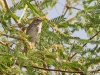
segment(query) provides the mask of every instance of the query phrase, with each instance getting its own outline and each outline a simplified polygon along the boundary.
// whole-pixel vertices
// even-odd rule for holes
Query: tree
[[[78,75],[78,74],[83,75],[87,75],[96,74],[100,71],[99,67],[100,57],[99,58],[100,49],[99,45],[100,43],[99,39],[100,35],[99,36],[100,30],[100,26],[99,28],[100,22],[100,1],[98,0],[85,0],[81,1],[75,0],[66,0],[63,11],[62,10],[62,15],[59,15],[59,16],[52,19],[47,18],[46,16],[48,12],[44,10],[50,10],[47,8],[54,8],[55,6],[58,2],[58,0],[45,0],[41,1],[35,0],[17,0],[19,1],[13,0],[11,1],[13,5],[9,7],[8,0],[0,0],[1,9],[0,12],[0,27],[1,25],[0,38],[0,75],[21,75],[19,74],[28,75],[49,75],[53,74],[58,75],[65,75],[69,74]],[[28,37],[25,33],[26,28],[35,17],[39,17],[43,19],[43,23],[42,32],[40,35],[40,39],[36,44],[36,46],[32,49],[31,49],[29,44]],[[75,31],[79,31],[79,29],[84,30],[87,35],[88,35],[88,39],[80,39],[82,38],[72,36],[72,35]],[[78,13],[73,18],[69,19],[67,19],[65,15],[69,12],[68,16],[70,16],[74,13],[73,10],[78,10]],[[29,47],[28,48],[28,52],[27,53],[23,53],[22,51],[25,46]],[[83,9],[79,9],[74,6],[75,4],[82,5]],[[94,48],[88,48],[87,43],[94,45]],[[19,12],[22,11],[20,17],[17,13]]]

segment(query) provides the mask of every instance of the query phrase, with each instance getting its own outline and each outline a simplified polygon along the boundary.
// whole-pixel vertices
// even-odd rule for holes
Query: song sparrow
[[[27,29],[26,34],[30,36],[29,41],[32,43],[36,43],[37,42],[39,37],[38,34],[41,33],[42,21],[40,18],[35,18],[37,19],[34,19],[30,25],[29,25]]]

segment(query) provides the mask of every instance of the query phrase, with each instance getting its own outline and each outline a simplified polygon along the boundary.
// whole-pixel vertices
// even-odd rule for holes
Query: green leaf
[[[62,15],[60,16],[59,16],[49,21],[51,23],[59,24],[61,22],[65,21],[65,19],[63,15]]]
[[[31,4],[27,1],[26,3],[28,6],[32,11],[34,13],[37,15],[40,15],[39,11],[35,8],[37,7]]]
[[[17,57],[19,57],[19,58],[27,60],[29,58],[27,57],[23,54],[19,52],[17,53]]]

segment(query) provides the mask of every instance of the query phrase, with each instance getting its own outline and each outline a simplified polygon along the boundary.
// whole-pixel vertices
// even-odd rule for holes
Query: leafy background
[[[81,0],[83,1],[77,0],[65,0],[65,4],[61,4],[58,0],[30,0],[11,0],[12,4],[12,6],[9,5],[9,1],[7,0],[0,0],[0,24],[1,28],[0,33],[0,75],[21,75],[19,74],[26,75],[69,75],[94,75],[99,74],[100,68],[99,70],[100,64],[99,66],[100,59],[99,55],[100,53],[100,49],[99,42],[100,44],[99,38],[100,26],[99,28],[100,20],[99,22],[100,16],[100,0]],[[44,20],[43,22],[42,31],[40,35],[40,39],[37,43],[34,49],[30,49],[29,43],[27,39],[28,37],[25,33],[26,28],[35,17],[39,17],[43,19]],[[48,16],[50,10],[55,8],[56,10],[55,6],[59,3],[63,6],[62,13],[58,15],[58,16],[51,19]],[[82,30],[87,34],[87,38],[82,38],[73,36],[73,32],[74,33],[79,31]],[[23,48],[27,45],[28,49],[28,53],[23,53]],[[74,10],[78,10],[76,15],[74,17],[68,18],[74,14]],[[93,48],[89,48],[87,44],[91,44],[91,46],[95,46]],[[79,5],[83,8],[80,8],[80,9],[75,6]],[[17,15],[20,11],[21,15]],[[81,32],[80,36],[84,36]],[[52,15],[56,15],[54,12]]]

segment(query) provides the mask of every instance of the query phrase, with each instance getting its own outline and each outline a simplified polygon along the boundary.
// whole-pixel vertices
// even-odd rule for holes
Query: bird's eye
[[[43,21],[39,18],[36,18],[35,21]]]
[[[40,20],[38,18],[35,20]]]

